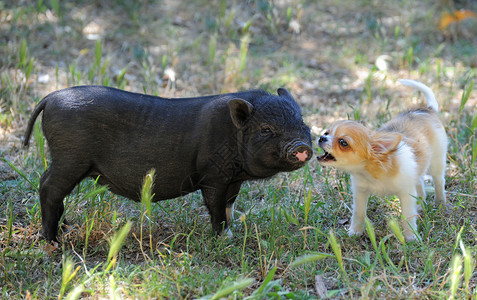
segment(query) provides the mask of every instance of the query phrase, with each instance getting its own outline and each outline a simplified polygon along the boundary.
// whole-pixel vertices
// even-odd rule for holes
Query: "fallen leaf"
[[[58,248],[59,244],[56,242],[49,242],[51,243],[46,243],[44,246],[44,251],[46,251],[47,252],[49,256],[53,256],[54,252],[59,249]]]
[[[440,20],[439,27],[442,30],[444,30],[453,23],[462,21],[469,18],[474,18],[477,16],[474,12],[467,10],[456,10],[450,13],[443,13],[443,14]]]

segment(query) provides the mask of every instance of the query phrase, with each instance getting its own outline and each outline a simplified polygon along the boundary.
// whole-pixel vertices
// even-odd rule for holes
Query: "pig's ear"
[[[277,90],[277,94],[280,96],[289,97],[287,98],[294,99],[287,89],[285,88],[278,88]]]
[[[237,128],[240,128],[244,126],[247,120],[250,116],[252,112],[253,108],[253,105],[247,101],[242,99],[233,99],[228,102],[228,104],[232,121]]]

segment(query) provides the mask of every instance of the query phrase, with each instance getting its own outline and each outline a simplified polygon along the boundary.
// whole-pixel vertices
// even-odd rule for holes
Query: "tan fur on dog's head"
[[[394,132],[374,132],[369,129],[359,122],[346,120],[333,123],[330,128],[319,140],[319,145],[325,152],[325,154],[317,158],[321,164],[331,166],[348,171],[359,168],[364,168],[375,178],[379,178],[382,174],[390,171],[394,165],[392,154],[397,148],[402,139],[402,135]]]

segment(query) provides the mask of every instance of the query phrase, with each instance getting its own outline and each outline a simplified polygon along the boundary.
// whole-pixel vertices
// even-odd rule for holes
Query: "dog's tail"
[[[400,79],[399,82],[405,85],[413,87],[420,91],[425,95],[427,102],[428,108],[430,108],[437,112],[438,110],[438,104],[436,100],[435,96],[433,92],[429,87],[424,84],[420,82],[408,79]]]

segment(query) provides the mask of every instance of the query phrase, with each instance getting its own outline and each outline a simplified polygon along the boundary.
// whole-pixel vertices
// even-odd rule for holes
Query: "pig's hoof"
[[[58,236],[48,236],[47,234],[43,233],[41,233],[40,236],[41,239],[46,241],[48,243],[59,243],[59,241],[57,237]]]

